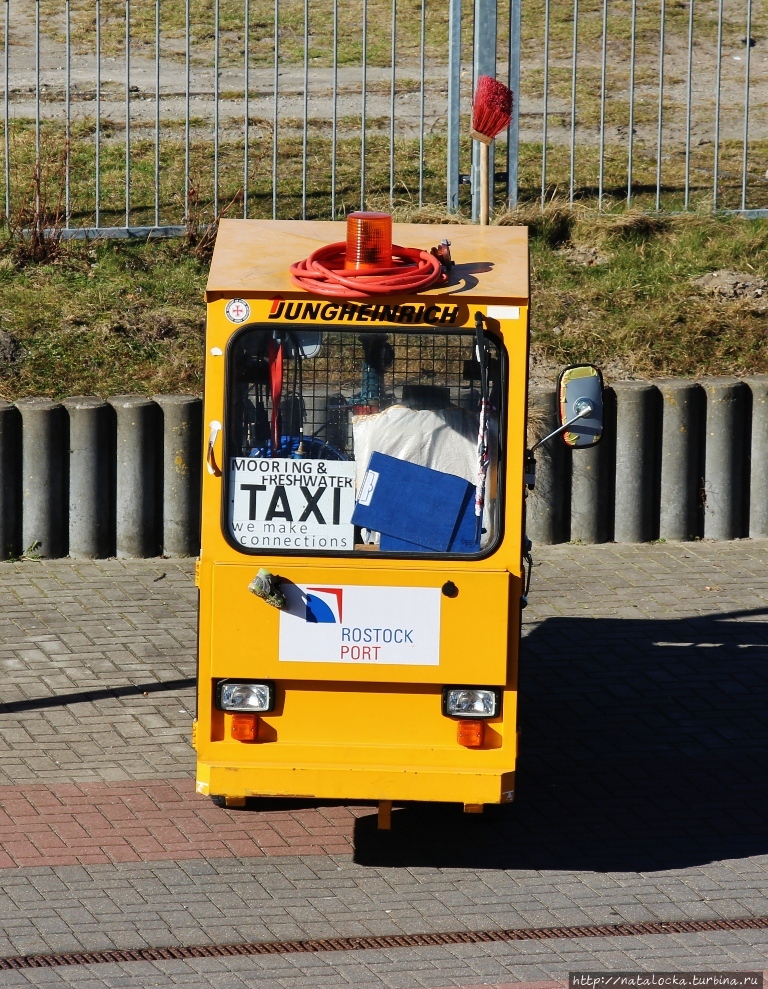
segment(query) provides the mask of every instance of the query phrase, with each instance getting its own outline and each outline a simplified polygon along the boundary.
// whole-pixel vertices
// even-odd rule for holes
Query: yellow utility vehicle
[[[195,576],[200,594],[198,714],[195,726],[198,792],[233,807],[262,796],[376,801],[385,827],[393,801],[454,801],[470,812],[514,799],[517,685],[521,609],[524,605],[524,487],[534,461],[525,444],[528,348],[529,261],[526,227],[394,224],[392,239],[438,258],[439,277],[430,288],[392,294],[383,270],[411,271],[410,262],[365,254],[365,214],[359,214],[357,270],[373,276],[382,264],[381,295],[355,293],[343,284],[314,292],[298,286],[296,261],[339,239],[339,222],[222,220],[207,288],[205,419],[207,446],[202,499],[202,549]],[[590,445],[599,437],[600,389],[594,369],[573,368],[562,376],[562,434],[571,445]]]

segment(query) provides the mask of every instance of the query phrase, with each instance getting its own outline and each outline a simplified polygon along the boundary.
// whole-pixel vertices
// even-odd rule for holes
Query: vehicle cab
[[[224,219],[220,226],[207,289],[205,400],[206,467],[202,495],[202,549],[195,576],[200,594],[198,710],[195,728],[198,791],[235,806],[251,797],[270,796],[380,801],[455,801],[472,810],[513,800],[516,751],[517,673],[523,581],[523,536],[529,271],[526,227],[394,224],[394,242],[425,249],[450,242],[447,282],[414,294],[350,299],[305,292],[292,282],[288,268],[310,252],[343,236],[342,223]]]

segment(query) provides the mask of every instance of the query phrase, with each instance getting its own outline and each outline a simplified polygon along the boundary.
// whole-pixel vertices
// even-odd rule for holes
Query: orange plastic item
[[[243,742],[252,742],[256,741],[258,732],[258,716],[254,714],[233,714],[231,722],[231,734],[232,738]]]
[[[359,270],[381,267],[392,267],[392,218],[390,214],[381,212],[357,211],[349,214],[347,218],[347,227],[346,250],[344,268]]]
[[[460,745],[474,748],[482,746],[484,738],[484,722],[477,720],[460,720],[457,726],[457,740]]]
[[[290,274],[293,284],[313,294],[351,299],[397,294],[404,295],[417,293],[435,285],[447,284],[450,259],[438,250],[436,254],[415,248],[407,248],[392,244],[392,216],[386,213],[357,211],[347,217],[347,240],[318,248],[305,259],[290,266]]]

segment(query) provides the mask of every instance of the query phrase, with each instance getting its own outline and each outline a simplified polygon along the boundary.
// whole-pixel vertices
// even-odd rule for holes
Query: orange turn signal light
[[[232,715],[231,724],[231,735],[233,739],[243,742],[252,742],[256,741],[258,733],[258,716],[254,714],[243,714],[239,713]]]
[[[477,748],[482,746],[484,738],[484,722],[479,720],[459,720],[457,727],[457,740],[460,745],[467,747]]]
[[[360,269],[392,266],[392,217],[389,213],[366,211],[357,211],[349,214],[347,218],[347,230],[345,264],[346,269]]]

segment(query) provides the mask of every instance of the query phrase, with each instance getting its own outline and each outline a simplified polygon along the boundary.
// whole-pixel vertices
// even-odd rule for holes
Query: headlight
[[[217,688],[216,704],[219,709],[230,712],[255,713],[268,713],[274,709],[275,701],[275,695],[274,684],[269,681],[231,681],[225,680],[219,682]]]
[[[494,718],[499,714],[501,705],[501,693],[499,688],[451,687],[444,687],[442,697],[443,714],[449,717],[468,718]]]

